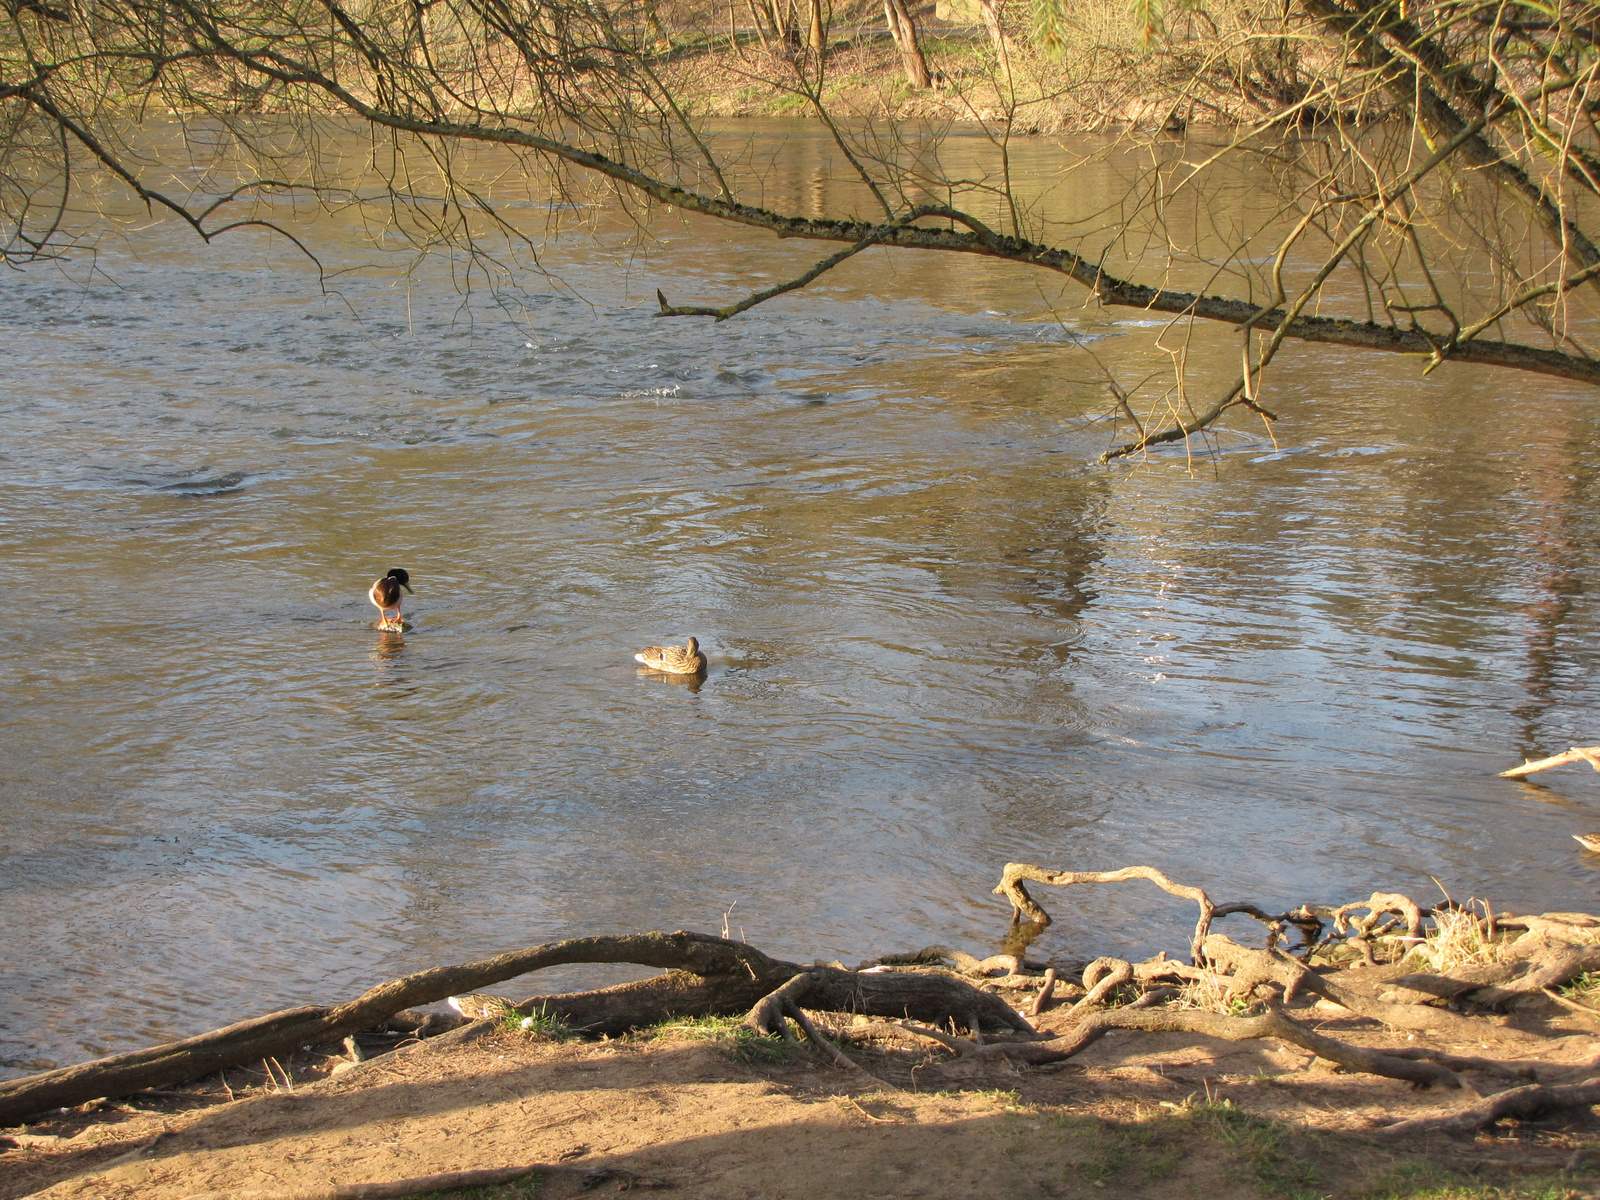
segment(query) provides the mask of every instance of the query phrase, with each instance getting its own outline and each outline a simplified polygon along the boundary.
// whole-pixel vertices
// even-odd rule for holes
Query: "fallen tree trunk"
[[[664,976],[571,997],[540,997],[516,1007],[524,1012],[544,1010],[597,1031],[614,1032],[678,1015],[737,1015],[799,973],[814,972],[820,977],[808,997],[812,1007],[942,1022],[954,1020],[1028,1031],[1028,1023],[1002,1000],[946,973],[877,969],[859,973],[830,967],[808,967],[777,960],[741,942],[681,931],[582,938],[550,943],[459,966],[437,968],[380,984],[350,1002],[334,1007],[300,1007],[245,1021],[192,1038],[0,1084],[0,1125],[13,1124],[40,1111],[187,1081],[218,1070],[289,1053],[376,1026],[403,1009],[434,1003],[551,966],[579,963],[627,963],[666,969]]]

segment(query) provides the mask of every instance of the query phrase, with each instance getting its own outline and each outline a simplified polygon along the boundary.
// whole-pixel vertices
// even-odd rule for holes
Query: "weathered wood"
[[[1527,775],[1560,766],[1586,760],[1595,770],[1600,771],[1600,745],[1590,747],[1574,747],[1559,754],[1538,760],[1528,761],[1520,766],[1498,773],[1499,778],[1521,778]]]
[[[1024,884],[1029,881],[1062,887],[1087,883],[1111,883],[1137,879],[1148,880],[1171,894],[1192,900],[1199,906],[1200,913],[1191,947],[1198,963],[1200,946],[1207,933],[1216,907],[1203,889],[1177,883],[1155,868],[1141,864],[1112,871],[1055,871],[1029,864],[1009,863],[1003,868],[1001,881],[992,890],[994,894],[1005,896],[1013,904],[1013,921],[1025,919],[1044,927],[1052,923],[1052,918],[1031,896]]]

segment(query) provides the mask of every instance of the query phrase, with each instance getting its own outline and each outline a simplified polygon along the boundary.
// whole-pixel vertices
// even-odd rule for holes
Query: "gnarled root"
[[[876,1087],[891,1091],[902,1090],[874,1075],[845,1054],[822,1034],[799,1005],[813,990],[821,990],[826,981],[822,971],[816,970],[795,977],[759,1001],[746,1016],[741,1024],[765,1036],[780,1035],[790,1040],[785,1018],[794,1019],[810,1041],[836,1065],[862,1077]]]
[[[628,1190],[673,1187],[667,1181],[616,1168],[604,1167],[579,1167],[551,1164],[533,1164],[521,1167],[471,1170],[380,1183],[352,1184],[293,1190],[236,1190],[192,1194],[187,1200],[402,1200],[409,1197],[513,1182],[535,1173],[578,1177],[581,1188],[587,1190],[607,1181],[617,1180]]]
[[[1387,1139],[1397,1139],[1432,1133],[1471,1134],[1488,1128],[1504,1118],[1531,1119],[1556,1110],[1588,1107],[1600,1103],[1600,1076],[1575,1085],[1557,1086],[1529,1085],[1502,1092],[1454,1113],[1410,1119],[1375,1130],[1376,1134]]]
[[[740,1014],[798,975],[813,974],[806,996],[812,1008],[941,1022],[954,1018],[970,1025],[1032,1032],[1026,1020],[1002,1000],[946,973],[880,968],[857,973],[833,967],[809,968],[775,959],[742,942],[682,931],[582,938],[550,943],[463,965],[437,968],[383,983],[341,1006],[296,1008],[239,1023],[197,1037],[0,1084],[0,1125],[9,1125],[44,1110],[186,1081],[228,1067],[288,1054],[304,1046],[332,1042],[376,1026],[403,1009],[434,1003],[551,966],[579,963],[629,963],[665,969],[656,977],[593,992],[536,998],[513,1007],[524,1014],[539,1011],[591,1032],[619,1032],[675,1016]]]
[[[1235,994],[1239,996],[1260,983],[1272,982],[1283,986],[1286,1002],[1303,992],[1318,995],[1355,1013],[1397,1028],[1432,1031],[1471,1041],[1481,1035],[1481,1023],[1449,1011],[1428,1006],[1392,1003],[1367,997],[1321,977],[1294,958],[1281,952],[1246,948],[1221,935],[1211,935],[1204,945],[1208,962],[1232,974]],[[1514,1031],[1500,1029],[1501,1036],[1514,1035]]]
[[[1132,1005],[1091,1014],[1056,1038],[1047,1041],[975,1043],[914,1024],[900,1023],[909,1031],[941,1043],[964,1058],[992,1059],[1004,1057],[1032,1063],[1060,1061],[1074,1056],[1114,1029],[1197,1033],[1233,1041],[1269,1038],[1294,1044],[1321,1058],[1355,1071],[1404,1080],[1420,1087],[1437,1085],[1456,1089],[1464,1086],[1458,1074],[1444,1066],[1430,1061],[1417,1061],[1359,1047],[1322,1035],[1293,1020],[1276,1005],[1254,1017],[1233,1017],[1193,1010],[1174,1010]],[[1154,1002],[1157,997],[1152,993],[1140,999]]]

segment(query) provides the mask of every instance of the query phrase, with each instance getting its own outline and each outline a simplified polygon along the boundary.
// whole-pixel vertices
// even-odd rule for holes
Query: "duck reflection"
[[[369,655],[378,668],[384,670],[392,669],[396,660],[405,647],[404,637],[400,629],[390,628],[380,628],[379,636]]]
[[[704,671],[691,674],[672,673],[640,667],[636,674],[642,679],[657,681],[685,688],[692,693],[698,693],[705,682],[706,676]]]

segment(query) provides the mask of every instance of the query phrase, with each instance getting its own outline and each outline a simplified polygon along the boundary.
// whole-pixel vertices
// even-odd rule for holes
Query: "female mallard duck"
[[[391,627],[388,613],[392,609],[395,615],[394,622],[398,624],[402,622],[401,605],[401,589],[411,593],[408,571],[396,568],[388,571],[386,575],[373,583],[368,592],[369,601],[380,609],[380,628],[387,629]]]
[[[1572,835],[1579,843],[1589,850],[1600,852],[1600,831],[1595,833],[1577,834]]]
[[[634,655],[635,659],[650,669],[667,673],[689,675],[698,674],[706,670],[706,657],[699,651],[697,639],[691,636],[687,640],[685,647],[669,646],[664,647],[656,646],[648,647]]]

